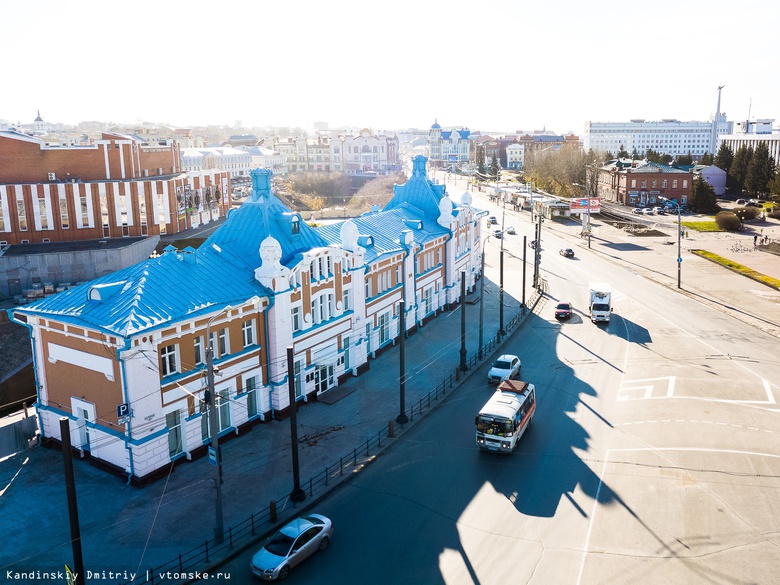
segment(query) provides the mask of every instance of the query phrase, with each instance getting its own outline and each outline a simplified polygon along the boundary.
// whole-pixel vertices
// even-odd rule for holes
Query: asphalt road
[[[774,583],[779,562],[780,426],[776,401],[780,371],[776,339],[590,253],[584,242],[571,260],[556,254],[564,244],[551,232],[543,235],[542,271],[550,296],[502,348],[523,358],[523,378],[537,384],[538,410],[532,426],[511,456],[480,452],[474,443],[474,416],[493,389],[485,383],[486,368],[475,372],[468,382],[357,477],[324,499],[315,510],[334,519],[335,534],[330,548],[294,570],[290,583],[600,584],[619,583]],[[607,326],[593,325],[584,312],[587,282],[600,279],[613,284],[615,313]],[[509,258],[522,258],[522,236],[532,234],[527,214],[512,220],[519,233],[503,240]],[[249,551],[222,568],[238,582],[249,582]],[[569,322],[557,323],[552,314],[557,300],[571,300],[576,311]],[[521,279],[521,262],[508,259],[507,279]]]

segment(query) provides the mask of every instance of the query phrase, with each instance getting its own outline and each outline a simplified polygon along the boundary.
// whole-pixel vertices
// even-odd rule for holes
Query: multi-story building
[[[473,289],[480,271],[481,220],[484,213],[472,208],[468,192],[457,204],[448,197],[445,187],[427,179],[425,156],[413,160],[413,175],[405,185],[396,186],[393,197],[384,210],[316,229],[307,226],[299,213],[288,210],[271,191],[271,172],[263,168],[252,171],[253,193],[198,250],[169,248],[160,256],[9,312],[12,319],[30,329],[38,392],[39,427],[45,440],[60,441],[59,417],[70,419],[71,442],[87,456],[135,481],[152,477],[172,461],[202,454],[210,440],[209,410],[206,406],[207,350],[211,349],[219,374],[214,383],[218,433],[233,433],[249,423],[272,420],[290,408],[287,375],[294,377],[295,399],[304,402],[337,386],[341,378],[356,375],[375,354],[405,332],[460,301],[460,283],[464,274],[469,291]],[[405,301],[405,312],[401,315],[399,301]],[[292,346],[292,363],[286,356]]]
[[[335,137],[319,137],[313,141],[302,137],[274,140],[274,148],[286,158],[288,171],[293,172],[313,171],[318,172],[345,172],[351,175],[376,174],[388,174],[400,170],[399,142],[397,136],[383,133],[374,134],[368,129],[364,129],[357,135],[348,134]]]
[[[228,188],[228,175],[212,170],[186,173],[182,170],[178,145],[174,140],[165,145],[151,145],[127,135],[106,134],[89,145],[68,147],[48,146],[42,139],[14,132],[0,132],[0,240],[5,244],[48,243],[155,235],[178,232],[222,216],[228,203],[222,196]]]
[[[436,120],[429,130],[428,144],[430,156],[431,166],[437,168],[463,165],[470,163],[470,130],[462,128],[457,130],[443,130]]]
[[[216,169],[230,174],[231,179],[248,179],[249,173],[252,168],[252,156],[246,151],[228,146],[221,147],[187,148],[181,149],[181,163],[184,171],[201,171],[205,169]]]
[[[362,129],[359,135],[346,135],[343,139],[342,158],[344,170],[349,174],[358,175],[367,174],[388,174],[400,170],[399,144],[396,135],[380,134],[371,134],[370,129]]]
[[[731,133],[734,123],[728,121],[725,114],[717,114],[710,122],[692,121],[684,122],[673,119],[664,119],[660,121],[646,121],[642,119],[636,119],[629,122],[586,122],[583,143],[584,149],[617,154],[621,147],[631,155],[635,150],[641,157],[649,150],[676,157],[691,154],[696,160],[707,153],[714,154],[712,137],[714,125],[716,138]]]
[[[598,179],[597,196],[603,200],[633,207],[659,204],[666,200],[672,200],[683,207],[687,204],[692,188],[694,175],[690,171],[656,163],[626,159],[616,159],[598,169]]]
[[[525,150],[524,145],[516,143],[512,143],[506,146],[507,168],[513,170],[522,170],[524,166],[524,156]]]
[[[775,121],[774,119],[760,119],[756,120],[748,120],[737,122],[735,133],[720,136],[720,143],[728,146],[734,154],[743,146],[754,150],[758,145],[762,143],[766,145],[770,156],[774,158],[775,163],[780,163],[780,130],[773,130],[772,125]]]
[[[263,168],[270,169],[276,176],[282,176],[287,174],[287,162],[286,157],[279,152],[259,146],[239,146],[238,149],[249,153],[252,160],[252,168]]]

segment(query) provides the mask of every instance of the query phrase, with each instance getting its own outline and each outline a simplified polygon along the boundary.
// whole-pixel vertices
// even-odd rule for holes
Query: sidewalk
[[[214,468],[205,457],[177,465],[169,476],[145,488],[134,488],[83,461],[74,461],[85,569],[95,572],[110,571],[118,574],[110,583],[131,581],[130,574],[158,567],[199,546],[213,537],[215,514]],[[68,514],[61,453],[39,447],[16,455],[0,463],[0,526],[6,539],[0,553],[0,572],[62,571],[65,563],[72,563]],[[399,348],[394,346],[370,362],[370,371],[348,380],[337,389],[340,399],[302,404],[298,414],[299,457],[301,485],[306,491],[308,479],[375,437],[399,412]],[[690,253],[692,247],[710,250],[780,279],[780,257],[760,252],[730,253],[730,238],[697,234],[683,241],[682,293],[780,337],[780,293]],[[283,501],[293,488],[289,419],[259,424],[246,433],[223,442],[224,473],[223,500],[225,531],[267,506],[271,500]],[[428,322],[405,342],[407,409],[446,379],[454,376],[460,362],[461,306]],[[677,290],[677,246],[668,244],[670,237],[634,237],[597,220],[589,250],[669,288]],[[487,246],[483,342],[494,337],[499,327],[497,246]],[[543,229],[564,237],[583,255],[587,247],[574,223],[547,222]],[[522,295],[520,278],[506,278],[505,324],[519,312]],[[468,358],[477,353],[479,305],[466,303]],[[328,490],[320,490],[295,507],[288,502],[279,519],[298,513]],[[525,293],[529,306],[533,299],[529,272]],[[518,270],[511,257],[506,259],[506,271]],[[480,367],[472,367],[465,376],[482,374]],[[262,524],[257,531],[257,540],[269,527]],[[506,338],[509,348],[518,328]],[[395,425],[397,435],[406,430]],[[209,566],[219,558],[212,554]],[[248,538],[236,546],[246,546]]]
[[[214,466],[205,457],[176,465],[170,475],[145,488],[135,488],[79,459],[74,462],[85,570],[118,573],[113,583],[131,581],[131,573],[144,573],[203,545],[214,536],[215,514]],[[62,571],[65,563],[72,563],[68,514],[61,452],[39,447],[0,461],[0,525],[5,537],[0,553],[0,572]],[[370,370],[332,390],[338,399],[330,400],[326,392],[319,401],[298,405],[299,464],[301,487],[308,492],[307,481],[347,455],[345,478],[351,475],[352,454],[386,430],[400,412],[400,381],[399,346],[394,346],[369,362]],[[280,520],[296,514],[337,484],[337,480],[298,505],[285,500],[293,489],[290,423],[287,419],[257,424],[248,432],[222,439],[224,480],[222,492],[225,531],[267,508],[271,500],[279,500]],[[460,362],[461,305],[427,322],[405,342],[406,383],[405,392],[406,407],[420,413],[419,400],[447,379],[454,381]],[[490,245],[486,266],[483,344],[495,338],[499,328],[498,247]],[[479,304],[465,303],[467,324],[466,345],[468,359],[473,359],[479,346]],[[504,326],[520,313],[521,279],[506,282]],[[396,437],[424,417],[416,415],[405,427],[394,424]],[[525,300],[530,304],[534,292],[528,275]],[[271,527],[259,521],[255,541]],[[463,374],[464,378],[482,371],[476,365]],[[439,402],[455,390],[456,383],[452,383]],[[220,554],[210,553],[209,566],[218,560]],[[247,537],[236,545],[245,546],[252,541]],[[504,269],[516,268],[508,258]],[[394,440],[383,438],[382,448]],[[505,339],[511,340],[518,326]],[[373,447],[370,460],[379,450]]]

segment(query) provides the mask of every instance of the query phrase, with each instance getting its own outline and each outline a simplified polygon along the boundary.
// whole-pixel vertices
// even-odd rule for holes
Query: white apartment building
[[[229,172],[232,180],[239,177],[249,177],[249,173],[252,168],[252,155],[248,152],[231,147],[208,147],[204,148],[181,148],[182,169],[186,171],[200,171],[210,169],[216,169]]]
[[[774,159],[776,163],[780,162],[780,130],[773,130],[772,125],[775,119],[758,119],[750,121],[743,121],[736,123],[737,131],[732,134],[724,135],[720,137],[720,143],[726,145],[735,153],[742,146],[755,150],[759,143],[766,143],[770,156]]]
[[[238,146],[237,149],[247,152],[251,155],[253,168],[263,168],[271,170],[274,175],[281,176],[287,174],[287,161],[284,155],[271,149],[257,146]]]
[[[635,149],[642,156],[648,149],[675,157],[690,154],[694,157],[700,157],[707,153],[716,154],[712,145],[712,132],[714,119],[717,119],[716,128],[716,137],[732,132],[733,122],[727,121],[725,113],[715,116],[710,122],[694,121],[681,122],[675,119],[664,119],[660,121],[648,121],[641,119],[635,119],[628,122],[586,122],[583,145],[585,151],[592,149],[599,152],[611,152],[614,156],[622,147],[631,155]]]
[[[507,160],[507,168],[509,169],[518,170],[523,169],[524,165],[525,146],[521,144],[513,143],[506,146]]]
[[[303,137],[274,140],[274,149],[285,157],[287,169],[291,172],[313,171],[322,172],[346,172],[351,175],[374,174],[386,174],[400,169],[399,142],[397,136],[388,134],[372,134],[369,129],[364,129],[357,135],[347,135],[330,138],[319,137],[315,141]]]

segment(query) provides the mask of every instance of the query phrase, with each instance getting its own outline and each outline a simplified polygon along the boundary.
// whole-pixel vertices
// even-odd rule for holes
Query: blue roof
[[[421,212],[428,218],[436,222],[440,216],[439,204],[446,191],[445,185],[435,184],[427,178],[426,164],[428,159],[424,156],[418,155],[413,158],[413,169],[412,176],[404,185],[394,185],[394,195],[384,208],[385,211],[399,207],[406,204],[415,208]]]
[[[124,337],[164,326],[174,321],[223,308],[227,305],[241,303],[254,296],[266,297],[270,292],[254,279],[254,273],[238,267],[223,255],[202,248],[197,251],[190,248],[178,253],[169,247],[160,257],[148,260],[13,310],[18,313],[53,317],[59,321],[91,328]]]
[[[443,131],[441,136],[443,140],[449,139],[453,132],[459,135],[461,139],[468,139],[470,135],[470,130],[460,129],[462,130],[447,131]]]
[[[270,184],[271,171],[267,169],[256,169],[251,172],[253,184],[252,194],[240,207],[230,212],[224,224],[208,238],[201,248],[215,245],[224,253],[253,270],[261,265],[259,250],[261,243],[269,235],[280,243],[282,250],[281,264],[288,266],[295,265],[300,254],[312,248],[329,246],[328,244],[316,231],[303,221],[299,213],[290,211],[271,191]]]
[[[400,241],[400,233],[406,229],[412,232],[415,242],[421,246],[426,242],[451,233],[446,229],[438,224],[436,220],[426,217],[420,210],[405,204],[390,210],[368,213],[350,220],[357,226],[359,235],[372,235],[372,244],[365,247],[365,263],[371,263],[385,255],[398,253],[404,249]],[[318,233],[332,244],[341,245],[340,233],[343,222],[317,227]]]

